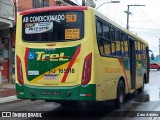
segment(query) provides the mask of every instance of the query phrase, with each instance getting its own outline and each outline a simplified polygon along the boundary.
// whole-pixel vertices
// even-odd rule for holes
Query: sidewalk
[[[10,102],[16,100],[17,100],[15,86],[15,84],[9,83],[2,83],[4,84],[0,85],[0,103]]]

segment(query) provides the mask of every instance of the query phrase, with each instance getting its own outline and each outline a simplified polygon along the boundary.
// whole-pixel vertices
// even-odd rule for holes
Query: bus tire
[[[140,92],[141,94],[144,90],[144,86],[138,89],[139,94]]]
[[[120,80],[118,84],[117,91],[117,98],[115,99],[115,103],[114,103],[116,108],[121,108],[124,103],[125,95],[125,89],[124,84],[122,80]]]
[[[144,91],[144,79],[143,82],[143,86],[138,89],[138,92],[141,93]]]

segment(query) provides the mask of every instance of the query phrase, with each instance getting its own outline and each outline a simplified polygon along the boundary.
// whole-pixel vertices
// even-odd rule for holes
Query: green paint
[[[130,70],[130,59],[121,59],[123,66],[124,64],[124,69],[126,70]]]
[[[146,70],[145,61],[140,60],[136,60],[136,72],[137,74],[135,75],[142,76],[142,79],[144,74],[145,74]],[[130,66],[131,68],[130,64],[131,66],[130,59],[121,59],[122,61],[123,66],[124,64],[124,69],[127,70],[131,71],[130,70]]]
[[[141,60],[137,60],[136,63],[136,68],[137,74],[138,76],[142,76],[142,79],[143,77],[146,72],[147,67],[145,66],[145,62]]]
[[[44,87],[34,86],[24,85],[16,84],[16,91],[18,92],[25,93],[23,94],[19,94],[18,93],[17,98],[26,99],[33,99],[38,100],[36,99],[43,100],[79,100],[96,100],[96,85],[94,84],[89,84],[85,86],[80,85],[69,87]],[[80,96],[80,94],[91,94],[91,96]],[[71,95],[69,96],[66,95],[69,94],[71,93]],[[34,91],[34,95],[33,93]]]
[[[29,71],[30,73],[28,75],[28,80],[30,81],[50,70],[68,62],[71,60],[78,46],[74,46],[74,47],[63,48],[47,49],[41,49],[31,48],[29,49],[28,58],[28,69],[27,73]],[[31,75],[33,72],[34,71],[38,72],[38,74]]]

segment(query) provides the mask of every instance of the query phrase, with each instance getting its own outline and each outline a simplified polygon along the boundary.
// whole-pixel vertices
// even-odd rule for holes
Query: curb
[[[14,101],[19,100],[21,99],[18,99],[16,95],[15,95],[13,96],[12,96],[0,98],[0,103],[5,103]]]

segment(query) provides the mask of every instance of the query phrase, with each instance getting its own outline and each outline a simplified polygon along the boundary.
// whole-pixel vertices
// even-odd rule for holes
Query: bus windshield
[[[56,12],[50,12],[38,13],[26,15],[25,14],[22,18],[22,37],[23,41],[28,42],[47,42],[62,41],[79,40],[83,38],[84,36],[84,13],[81,11],[65,11],[63,12],[60,11]]]

